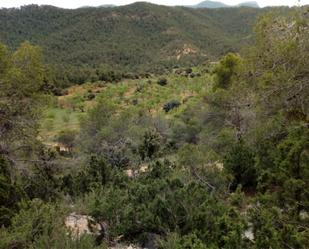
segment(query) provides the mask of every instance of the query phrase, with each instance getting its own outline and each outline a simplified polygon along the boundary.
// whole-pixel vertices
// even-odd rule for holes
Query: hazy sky
[[[125,5],[137,1],[131,0],[0,0],[0,7],[18,7],[22,5],[35,4],[43,4],[52,5],[65,8],[75,8],[83,6],[97,6],[105,4]],[[200,2],[203,0],[148,0],[146,1],[158,4],[171,5],[192,5]],[[256,0],[261,7],[272,5],[272,6],[279,5],[296,5],[298,2],[298,0]],[[217,0],[231,5],[246,1],[247,0]],[[301,4],[309,4],[309,0],[300,0]]]

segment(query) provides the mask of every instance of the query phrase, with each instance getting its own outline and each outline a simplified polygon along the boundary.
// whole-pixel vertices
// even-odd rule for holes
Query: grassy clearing
[[[167,79],[167,84],[164,86],[157,84],[158,78],[128,80],[118,83],[112,83],[104,84],[100,83],[79,85],[68,88],[68,94],[57,98],[56,103],[47,109],[42,120],[40,134],[41,140],[48,144],[53,144],[58,134],[63,130],[78,130],[80,126],[80,120],[86,115],[87,111],[93,108],[101,100],[107,100],[116,105],[120,112],[127,109],[148,112],[152,115],[164,115],[167,117],[177,116],[190,104],[192,104],[204,96],[212,80],[210,75],[203,72],[200,76],[192,78],[174,74],[162,77]],[[181,102],[180,106],[167,113],[163,109],[164,104],[173,100]],[[199,72],[201,69],[193,69]]]
[[[83,116],[85,116],[85,113],[80,112],[76,111],[72,111],[69,109],[64,109],[55,107],[47,109],[46,111],[42,123],[40,133],[41,140],[47,143],[51,143],[55,142],[55,139],[60,132],[65,129],[72,130],[78,130],[79,128],[80,121]]]

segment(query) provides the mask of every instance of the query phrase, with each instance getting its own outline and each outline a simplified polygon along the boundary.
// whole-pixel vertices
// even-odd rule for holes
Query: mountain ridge
[[[250,1],[242,2],[236,5],[228,5],[222,2],[218,1],[217,1],[205,0],[207,1],[203,1],[195,5],[191,5],[187,7],[196,8],[208,8],[212,9],[221,8],[230,8],[245,7],[260,8],[260,7],[256,1]]]
[[[214,59],[223,54],[230,51],[239,51],[241,47],[245,46],[251,42],[252,28],[258,15],[267,11],[263,9],[247,8],[197,9],[182,7],[170,7],[145,3],[135,3],[130,5],[111,8],[95,8],[63,9],[51,6],[42,6],[34,5],[24,6],[19,9],[0,9],[0,41],[15,49],[20,43],[27,40],[42,47],[48,63],[80,66],[85,64],[92,66],[107,64],[135,70],[144,69],[150,70],[155,65],[162,66],[176,64],[190,64],[200,62],[209,59]]]

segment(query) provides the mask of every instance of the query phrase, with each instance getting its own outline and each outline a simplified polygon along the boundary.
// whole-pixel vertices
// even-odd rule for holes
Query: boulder
[[[159,248],[159,244],[160,236],[158,234],[152,233],[148,233],[145,239],[145,240],[142,245],[143,248],[152,249],[157,249]]]
[[[70,231],[72,238],[76,239],[80,237],[85,234],[90,234],[98,237],[107,236],[107,226],[105,223],[99,224],[101,223],[96,223],[94,219],[90,216],[77,214],[75,213],[71,213],[71,214],[67,216],[65,220],[65,224],[66,228]]]

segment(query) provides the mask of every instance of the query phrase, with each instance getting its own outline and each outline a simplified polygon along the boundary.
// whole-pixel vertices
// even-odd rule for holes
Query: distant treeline
[[[40,6],[34,5],[24,6],[19,9],[0,9],[0,41],[12,48],[16,49],[22,42],[27,41],[42,47],[44,52],[44,56],[47,63],[60,65],[97,67],[102,64],[107,64],[114,67],[120,67],[126,71],[152,71],[178,64],[183,66],[195,64],[208,59],[217,59],[222,55],[228,52],[238,51],[252,41],[252,28],[258,15],[267,11],[267,9],[241,8],[225,9],[193,9],[182,7],[174,7],[160,6],[147,3],[137,3],[127,6],[111,8],[84,8],[72,10],[58,8],[50,6]]]

